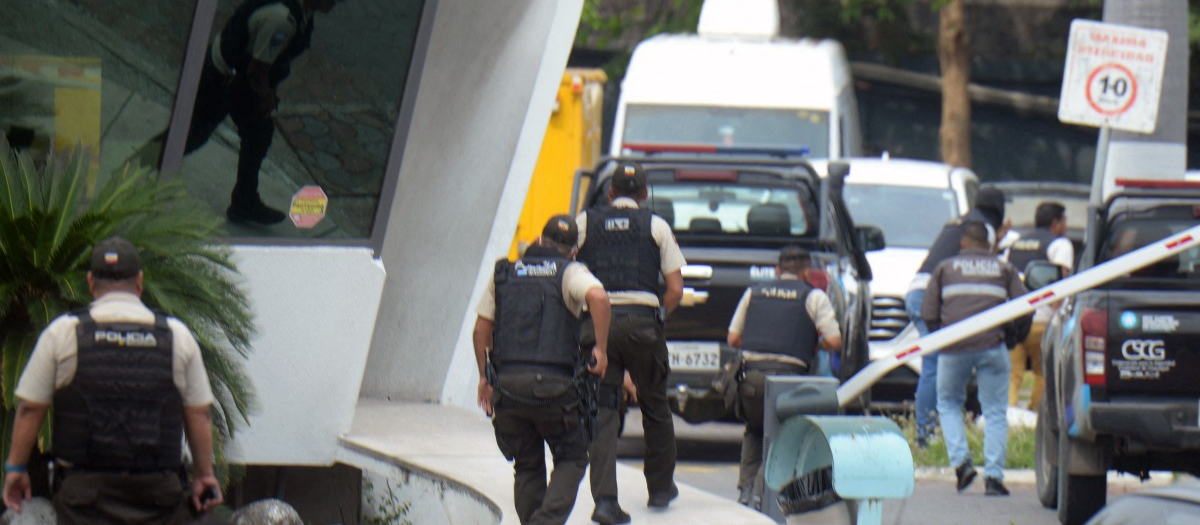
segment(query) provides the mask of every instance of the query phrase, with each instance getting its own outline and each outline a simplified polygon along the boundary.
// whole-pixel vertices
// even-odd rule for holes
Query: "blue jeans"
[[[932,436],[937,426],[937,400],[938,352],[922,356],[922,371],[919,377],[916,392],[915,409],[916,438],[927,439]],[[925,289],[910,290],[905,299],[905,309],[921,337],[926,336],[930,332],[921,316],[921,309],[925,294]]]
[[[967,394],[967,385],[974,370],[978,389],[978,395],[985,420],[984,452],[985,462],[984,476],[1002,479],[1006,456],[1008,423],[1007,419],[1008,379],[1011,366],[1007,348],[1003,344],[987,350],[942,355],[939,360],[938,389],[938,410],[951,467],[957,467],[970,459],[963,417],[963,408]]]

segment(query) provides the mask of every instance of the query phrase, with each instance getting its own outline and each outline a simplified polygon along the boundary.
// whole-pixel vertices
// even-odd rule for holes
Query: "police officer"
[[[1023,232],[1020,237],[1006,252],[1007,260],[1019,271],[1023,272],[1030,262],[1044,260],[1062,267],[1065,276],[1072,270],[1074,259],[1074,246],[1066,236],[1067,226],[1065,208],[1061,203],[1048,201],[1039,204],[1035,211],[1035,229],[1029,232]],[[1041,355],[1041,341],[1046,325],[1056,308],[1056,304],[1040,305],[1036,308],[1029,334],[1022,343],[1015,346],[1010,353],[1011,370],[1008,402],[1010,406],[1017,406],[1020,388],[1028,358],[1034,379],[1029,406],[1030,410],[1037,411],[1044,388],[1044,378]]]
[[[739,384],[737,412],[746,423],[738,479],[739,503],[761,510],[764,415],[766,375],[805,375],[816,365],[820,351],[840,352],[842,342],[835,311],[825,292],[806,283],[810,266],[810,252],[798,246],[787,246],[781,250],[776,268],[777,280],[749,287],[743,295],[730,322],[727,342],[733,347],[742,349],[743,374]]]
[[[958,492],[965,490],[977,475],[969,453],[963,418],[968,383],[974,373],[984,420],[985,494],[989,496],[1006,496],[1010,493],[1002,483],[1007,446],[1007,395],[1010,364],[1005,339],[1005,328],[993,327],[944,348],[938,361],[937,406],[950,465],[955,468]],[[1017,271],[994,253],[986,225],[979,221],[967,221],[962,228],[959,254],[940,263],[931,275],[922,304],[922,317],[931,331],[953,324],[1027,293]]]
[[[226,214],[230,221],[241,223],[275,224],[283,221],[287,214],[263,204],[258,191],[259,171],[270,146],[275,131],[272,113],[278,104],[277,87],[289,75],[291,63],[308,49],[313,31],[314,12],[329,13],[337,0],[246,0],[236,10],[219,35],[215,37],[207,56],[200,82],[185,150],[188,154],[205,144],[227,115],[232,117],[241,139],[236,180]]]
[[[54,406],[53,450],[62,482],[54,501],[58,524],[136,523],[155,524],[180,524],[191,519],[181,478],[183,431],[187,437],[193,459],[190,501],[198,511],[210,509],[223,502],[219,485],[213,474],[211,405],[213,396],[197,343],[182,322],[147,309],[139,299],[144,287],[137,249],[125,239],[114,237],[100,242],[92,252],[87,282],[95,300],[87,309],[56,318],[40,336],[15,392],[19,399],[10,452],[5,465],[4,503],[19,513],[32,494],[26,465],[50,405]]]
[[[646,175],[641,165],[630,161],[615,162],[610,180],[609,196],[612,206],[588,210],[578,215],[580,258],[604,285],[612,303],[612,322],[608,337],[609,368],[600,386],[600,432],[593,444],[590,479],[596,508],[591,519],[602,524],[628,523],[631,517],[617,504],[616,455],[619,421],[617,409],[625,372],[629,371],[641,411],[646,444],[644,470],[649,495],[648,507],[665,509],[679,493],[673,479],[676,457],[676,447],[672,416],[666,395],[666,379],[670,371],[663,324],[665,318],[678,304],[683,293],[681,269],[685,262],[670,226],[661,218],[638,205],[648,197]],[[584,338],[593,331],[585,320]],[[660,277],[665,283],[665,291],[660,289]]]
[[[943,261],[958,254],[964,225],[967,221],[978,221],[985,225],[993,244],[1004,236],[1010,223],[1004,222],[1005,208],[1005,197],[1000,190],[990,186],[981,189],[976,196],[973,208],[962,216],[946,223],[932,244],[923,263],[911,283],[905,299],[906,312],[922,337],[930,332],[922,317],[921,311],[927,284],[934,269]],[[938,352],[922,356],[921,371],[918,382],[914,407],[917,445],[923,449],[936,428]]]
[[[479,374],[478,403],[493,418],[498,448],[515,466],[514,502],[521,525],[561,525],[566,521],[574,505],[578,488],[587,465],[589,441],[575,374],[584,355],[579,344],[579,317],[585,303],[596,326],[608,328],[610,305],[601,283],[581,264],[571,262],[577,235],[574,219],[564,214],[550,218],[540,237],[515,264],[503,259],[496,263],[493,278],[478,305],[473,339]],[[606,341],[603,330],[590,351],[591,362],[586,371],[601,377],[607,368]],[[555,466],[547,486],[544,448],[549,444]],[[495,372],[489,382],[488,359]]]

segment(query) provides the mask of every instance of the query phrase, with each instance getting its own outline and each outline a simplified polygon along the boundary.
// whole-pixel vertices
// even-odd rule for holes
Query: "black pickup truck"
[[[1039,408],[1036,447],[1036,477],[1039,499],[1048,508],[1057,506],[1060,520],[1065,525],[1082,524],[1106,503],[1106,473],[1112,469],[1145,477],[1154,470],[1200,473],[1200,250],[1196,247],[1066,299],[1048,324],[1042,344],[1047,391]],[[1079,258],[1078,271],[1085,271],[1137,248],[1166,239],[1200,223],[1200,188],[1181,183],[1165,188],[1125,188],[1100,209],[1090,209],[1084,248]]]
[[[883,248],[883,233],[876,227],[855,227],[841,198],[846,165],[837,176],[819,177],[806,160],[693,156],[654,156],[637,158],[647,172],[649,195],[644,205],[666,220],[672,227],[688,265],[683,268],[684,292],[680,307],[666,320],[665,329],[671,361],[668,391],[673,410],[690,423],[731,418],[714,386],[722,368],[735,353],[725,342],[730,319],[744,290],[753,283],[774,279],[779,250],[788,243],[803,246],[813,254],[813,268],[821,270],[825,288],[837,313],[845,344],[837,375],[844,381],[868,363],[869,291],[870,269],[863,251]],[[608,174],[604,169],[611,159],[602,159],[595,171],[581,172],[580,176],[594,181],[583,202],[584,208],[608,205]]]

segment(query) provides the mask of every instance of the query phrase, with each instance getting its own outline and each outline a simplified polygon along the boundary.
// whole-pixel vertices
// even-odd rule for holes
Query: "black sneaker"
[[[1007,488],[1005,487],[1000,479],[992,477],[985,477],[985,495],[990,496],[1007,496],[1010,494]]]
[[[253,223],[268,225],[281,223],[287,216],[284,212],[266,206],[259,199],[249,204],[231,204],[227,210],[226,215],[229,221],[242,224]]]
[[[739,492],[738,503],[744,506],[749,506],[752,495],[752,487],[739,487]]]
[[[666,491],[657,492],[650,494],[648,501],[648,507],[664,509],[668,507],[671,501],[679,495],[679,491],[676,485],[672,483],[671,487]]]
[[[603,498],[596,502],[595,509],[591,517],[591,521],[606,525],[617,525],[631,522],[631,516],[620,508],[618,502],[614,499]]]
[[[955,469],[957,480],[956,488],[959,493],[969,487],[977,475],[977,473],[970,460],[968,460]]]

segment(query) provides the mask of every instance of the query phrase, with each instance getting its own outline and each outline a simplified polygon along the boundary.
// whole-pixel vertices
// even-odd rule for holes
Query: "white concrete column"
[[[474,406],[474,386],[477,379],[469,333],[475,318],[474,307],[495,259],[505,255],[513,234],[553,104],[555,90],[565,67],[582,7],[582,0],[481,2],[469,0],[439,0],[431,40],[417,87],[418,93],[381,254],[387,276],[361,392],[366,397]]]

